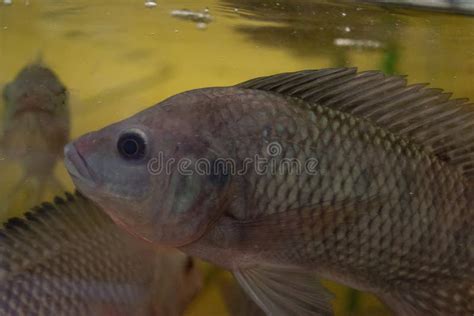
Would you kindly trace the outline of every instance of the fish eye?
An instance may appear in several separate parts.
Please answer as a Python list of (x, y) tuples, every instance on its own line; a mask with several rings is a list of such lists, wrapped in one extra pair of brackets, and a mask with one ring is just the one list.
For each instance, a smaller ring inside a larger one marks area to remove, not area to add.
[(142, 132), (136, 131), (129, 131), (122, 134), (119, 138), (117, 144), (117, 149), (119, 153), (124, 159), (131, 160), (138, 160), (144, 157), (146, 152), (146, 141), (145, 137)]

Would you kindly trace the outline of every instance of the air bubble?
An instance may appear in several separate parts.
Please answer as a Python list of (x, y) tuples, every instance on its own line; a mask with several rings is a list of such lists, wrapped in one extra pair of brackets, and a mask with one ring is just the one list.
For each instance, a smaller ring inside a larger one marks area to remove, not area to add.
[(203, 30), (207, 28), (207, 23), (201, 22), (200, 22), (196, 24), (196, 27), (199, 29)]
[(153, 8), (157, 6), (157, 3), (155, 1), (149, 0), (147, 2), (146, 0), (144, 4), (146, 8)]

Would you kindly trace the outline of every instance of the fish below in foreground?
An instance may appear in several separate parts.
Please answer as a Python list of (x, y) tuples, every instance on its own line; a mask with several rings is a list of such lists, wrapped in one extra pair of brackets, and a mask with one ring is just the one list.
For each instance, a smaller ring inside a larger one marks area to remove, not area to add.
[(69, 141), (70, 123), (68, 100), (69, 98), (67, 89), (52, 70), (38, 61), (24, 67), (12, 82), (8, 83), (3, 89), (3, 98), (5, 109), (0, 138), (0, 155), (4, 155), (12, 161), (20, 163), (23, 169), (23, 178), (14, 188), (10, 196), (24, 187), (26, 180), (35, 182), (35, 193), (31, 199), (30, 204), (35, 205), (40, 202), (48, 186), (55, 192), (62, 191), (60, 182), (53, 176), (53, 170), (57, 161), (62, 158), (64, 145)]
[(67, 194), (66, 200), (57, 197), (54, 204), (46, 203), (27, 213), (23, 219), (17, 218), (10, 219), (0, 231), (0, 315), (6, 315), (181, 315), (201, 286), (201, 276), (190, 257), (176, 251), (157, 251), (118, 228), (106, 214), (90, 201), (79, 195)]
[(355, 69), (338, 68), (295, 72), (254, 79), (232, 87), (198, 89), (174, 96), (125, 120), (83, 136), (66, 146), (65, 155), (67, 168), (79, 190), (103, 207), (114, 220), (128, 231), (151, 243), (172, 246), (231, 270), (241, 285), (263, 310), (272, 315), (331, 315), (330, 295), (312, 276), (335, 280), (358, 289), (374, 293), (399, 315), (471, 315), (474, 311), (474, 107), (465, 99), (450, 99), (450, 94), (418, 84), (408, 85), (403, 77), (385, 75), (377, 71), (359, 72)]

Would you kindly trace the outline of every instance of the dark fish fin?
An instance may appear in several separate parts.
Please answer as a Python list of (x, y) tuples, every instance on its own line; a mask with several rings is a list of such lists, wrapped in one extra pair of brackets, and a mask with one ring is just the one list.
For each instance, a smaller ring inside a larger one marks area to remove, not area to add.
[(250, 297), (269, 315), (333, 315), (332, 308), (330, 301), (333, 297), (319, 282), (312, 273), (304, 270), (287, 267), (273, 266), (260, 266), (233, 271), (234, 275), (240, 284)]
[(451, 281), (440, 284), (434, 284), (428, 288), (426, 287), (420, 288), (413, 284), (406, 284), (406, 291), (401, 290), (398, 294), (392, 295), (380, 295), (380, 299), (386, 303), (398, 315), (416, 316), (447, 315), (474, 315), (474, 280), (459, 280), (455, 282)]
[(388, 76), (378, 71), (357, 72), (357, 68), (332, 68), (317, 70), (307, 70), (258, 78), (238, 84), (240, 88), (263, 90), (306, 101), (312, 109), (321, 106), (350, 114), (367, 120), (396, 134), (411, 140), (424, 147), (442, 160), (456, 167), (468, 178), (474, 178), (474, 105), (467, 99), (450, 99), (451, 93), (444, 93), (441, 89), (427, 88), (425, 84), (407, 85), (406, 79), (401, 76)]
[(77, 194), (65, 193), (65, 198), (56, 197), (53, 203), (43, 203), (27, 212), (21, 217), (15, 217), (8, 220), (0, 230), (0, 283), (6, 276), (14, 276), (16, 271), (22, 271), (27, 267), (43, 260), (65, 244), (77, 242), (77, 239), (88, 235), (97, 228), (104, 229), (107, 223), (114, 225), (105, 213), (101, 212), (97, 206), (82, 196)]

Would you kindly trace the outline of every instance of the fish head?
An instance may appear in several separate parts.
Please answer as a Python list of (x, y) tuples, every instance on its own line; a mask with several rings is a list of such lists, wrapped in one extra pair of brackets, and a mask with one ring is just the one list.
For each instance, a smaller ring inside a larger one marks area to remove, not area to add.
[(210, 98), (198, 93), (183, 93), (122, 121), (85, 135), (65, 146), (65, 158), (66, 166), (77, 188), (85, 195), (97, 203), (121, 226), (131, 233), (143, 239), (156, 244), (177, 247), (193, 242), (203, 236), (221, 214), (230, 192), (230, 176), (218, 167), (211, 170), (198, 171), (198, 165), (209, 163), (217, 157), (223, 141), (221, 137), (207, 135), (207, 131), (201, 123), (206, 111), (192, 111), (191, 109), (204, 108)]
[(53, 71), (45, 66), (36, 63), (28, 65), (21, 70), (13, 81), (4, 86), (3, 93), (3, 97), (7, 112), (7, 115), (13, 116), (26, 112), (41, 112), (55, 115), (53, 114), (64, 112), (67, 107), (68, 94), (65, 86), (60, 81)]

